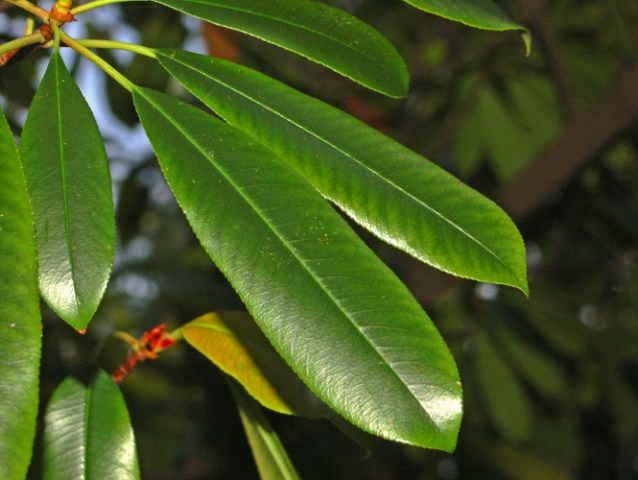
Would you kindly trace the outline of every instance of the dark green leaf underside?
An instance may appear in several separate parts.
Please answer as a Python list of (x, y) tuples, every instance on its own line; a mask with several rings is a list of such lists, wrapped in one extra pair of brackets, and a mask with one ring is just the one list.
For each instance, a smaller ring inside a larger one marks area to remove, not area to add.
[(212, 109), (231, 124), (243, 130), (284, 159), (327, 197), (363, 226), (384, 240), (432, 266), (461, 277), (515, 286), (527, 293), (525, 247), (516, 226), (499, 207), (440, 168), (361, 122), (334, 108), (263, 75), (241, 66), (208, 57), (180, 51), (159, 51), (161, 63), (190, 90)]
[(406, 96), (408, 88), (408, 72), (404, 62), (393, 46), (378, 32), (356, 18), (339, 9), (315, 1), (301, 0), (191, 0), (154, 0), (159, 3), (210, 22), (254, 36), (294, 52), (325, 66), (371, 89), (393, 97)]
[(20, 162), (12, 134), (3, 114), (0, 109), (0, 171), (2, 175), (2, 186), (0, 190), (0, 440), (0, 479), (16, 479), (25, 478), (30, 460), (38, 407), (38, 386), (40, 355), (41, 323), (37, 282), (35, 243), (33, 236), (33, 217)]
[(390, 270), (380, 262), (314, 188), (269, 152), (246, 136), (197, 109), (162, 94), (144, 89), (136, 89), (133, 96), (143, 125), (156, 152), (166, 178), (199, 239), (219, 268), (225, 273), (270, 341), (293, 369), (320, 398), (360, 428), (387, 438), (421, 446), (453, 450), (461, 416), (461, 389), (453, 359), (428, 317)]
[(76, 329), (84, 329), (95, 312), (105, 290), (112, 266), (115, 240), (114, 216), (110, 178), (105, 149), (97, 125), (85, 100), (59, 55), (54, 53), (30, 109), (21, 138), (20, 150), (28, 187), (34, 210), (38, 256), (40, 291), (53, 310)]

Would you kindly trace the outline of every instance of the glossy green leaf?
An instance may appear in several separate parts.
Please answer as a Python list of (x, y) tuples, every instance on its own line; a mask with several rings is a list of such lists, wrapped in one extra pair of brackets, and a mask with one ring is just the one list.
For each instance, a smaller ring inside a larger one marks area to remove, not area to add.
[(0, 479), (25, 479), (30, 459), (38, 409), (38, 387), (41, 339), (41, 319), (38, 304), (37, 273), (33, 217), (25, 182), (14, 140), (4, 115), (0, 109), (0, 171), (2, 175), (2, 186), (0, 190), (0, 440), (0, 470)]
[(326, 196), (360, 224), (386, 241), (434, 267), (462, 277), (515, 286), (527, 293), (525, 247), (516, 226), (499, 207), (437, 166), (359, 121), (336, 109), (247, 68), (196, 54), (178, 51), (159, 51), (161, 63), (190, 90), (212, 109), (231, 124), (245, 131), (285, 160)]
[(44, 441), (44, 480), (50, 480), (110, 480), (140, 479), (133, 432), (125, 402), (117, 386), (105, 372), (99, 371), (88, 389), (76, 380), (70, 377), (60, 384), (54, 393), (46, 409)]
[(182, 12), (222, 26), (243, 32), (292, 51), (329, 68), (371, 89), (393, 97), (406, 96), (408, 88), (408, 72), (404, 62), (393, 46), (378, 32), (356, 18), (339, 9), (314, 1), (300, 0), (154, 0), (162, 4)]
[(226, 373), (234, 378), (257, 400), (265, 407), (284, 414), (294, 414), (314, 418), (318, 418), (326, 414), (325, 405), (313, 395), (277, 353), (247, 312), (229, 311), (206, 314), (184, 325), (181, 329), (184, 339)]
[(495, 427), (507, 438), (513, 441), (521, 441), (529, 439), (533, 431), (534, 421), (534, 414), (532, 405), (523, 387), (516, 376), (499, 355), (485, 334), (476, 335), (473, 342), (475, 357), (474, 361), (476, 370), (475, 375), (475, 380), (478, 387), (488, 413)]
[(531, 37), (529, 33), (525, 28), (511, 20), (492, 0), (403, 0), (407, 3), (426, 12), (443, 17), (447, 19), (459, 22), (472, 27), (483, 29), (499, 31), (514, 30), (523, 30), (523, 39), (528, 55), (531, 49)]
[(113, 261), (115, 238), (114, 216), (110, 178), (105, 149), (97, 125), (85, 100), (59, 55), (54, 53), (31, 106), (20, 141), (20, 150), (28, 188), (34, 209), (38, 258), (40, 290), (46, 301), (57, 314), (78, 330), (85, 328), (98, 307), (108, 281)]
[(233, 382), (228, 382), (238, 404), (241, 420), (249, 442), (261, 480), (295, 480), (299, 477), (279, 438), (259, 406), (242, 388)]
[(133, 96), (143, 125), (159, 159), (162, 170), (201, 243), (243, 299), (253, 317), (278, 352), (318, 397), (360, 428), (386, 438), (422, 446), (450, 450), (454, 448), (461, 415), (461, 388), (453, 359), (435, 327), (404, 286), (385, 265), (381, 263), (316, 190), (270, 152), (240, 132), (196, 108), (159, 93), (137, 88)]

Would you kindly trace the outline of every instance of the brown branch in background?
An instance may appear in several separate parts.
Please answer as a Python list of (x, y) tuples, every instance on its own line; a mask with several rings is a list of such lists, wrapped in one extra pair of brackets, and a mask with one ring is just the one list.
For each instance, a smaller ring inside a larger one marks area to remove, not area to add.
[(538, 0), (531, 2), (523, 2), (524, 6), (527, 23), (533, 32), (535, 37), (540, 43), (545, 51), (555, 78), (560, 97), (562, 102), (566, 120), (572, 119), (576, 112), (576, 99), (574, 93), (570, 76), (564, 61), (556, 38), (548, 20), (548, 15), (546, 9), (546, 2), (543, 0)]
[(622, 71), (616, 84), (588, 111), (577, 114), (574, 118), (567, 122), (563, 135), (552, 145), (528, 168), (497, 195), (496, 200), (514, 219), (520, 219), (544, 203), (549, 196), (565, 183), (601, 150), (619, 133), (633, 124), (638, 118), (638, 65), (634, 65)]
[[(516, 179), (504, 187), (496, 196), (496, 202), (516, 220), (520, 220), (533, 211), (546, 203), (551, 194), (556, 192), (579, 172), (586, 163), (595, 159), (597, 154), (619, 134), (638, 122), (638, 65), (634, 65), (622, 71), (615, 83), (589, 111), (576, 114), (567, 124), (561, 137), (554, 143)], [(423, 305), (433, 304), (452, 290), (459, 280), (420, 263), (401, 253), (396, 260), (400, 275), (417, 299)]]

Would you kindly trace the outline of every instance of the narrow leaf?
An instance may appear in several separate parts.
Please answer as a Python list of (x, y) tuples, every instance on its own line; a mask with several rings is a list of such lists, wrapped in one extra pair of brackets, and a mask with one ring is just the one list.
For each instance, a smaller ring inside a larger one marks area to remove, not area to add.
[(115, 240), (114, 217), (110, 179), (105, 149), (96, 123), (86, 102), (57, 52), (52, 57), (29, 111), (20, 144), (20, 150), (28, 188), (34, 208), (39, 269), (39, 282), (42, 295), (54, 311), (75, 328), (79, 330), (86, 327), (97, 308), (105, 290), (112, 266)]
[(112, 480), (140, 479), (134, 438), (127, 409), (123, 398), (118, 388), (105, 372), (99, 371), (88, 389), (72, 378), (67, 378), (55, 391), (47, 407), (45, 419), (44, 452), (44, 479), (56, 480), (61, 479)]
[(327, 413), (324, 404), (312, 394), (277, 353), (247, 312), (229, 311), (206, 314), (184, 325), (181, 329), (184, 339), (226, 373), (234, 378), (257, 400), (264, 406), (279, 413), (299, 415), (314, 418), (319, 418)]
[(159, 93), (137, 88), (133, 96), (143, 125), (159, 159), (162, 170), (201, 243), (239, 293), (253, 317), (278, 352), (318, 397), (361, 429), (387, 438), (421, 446), (450, 450), (454, 448), (461, 415), (461, 389), (454, 361), (435, 327), (401, 282), (365, 245), (330, 206), (310, 185), (265, 149), (246, 136), (196, 108)]
[(16, 479), (25, 478), (31, 455), (38, 408), (38, 386), (41, 340), (41, 320), (38, 306), (39, 298), (37, 286), (37, 276), (33, 216), (24, 178), (14, 140), (4, 115), (0, 109), (0, 171), (2, 175), (2, 187), (0, 191), (0, 440), (0, 473), (0, 479)]
[(299, 477), (279, 438), (259, 406), (253, 399), (234, 382), (228, 381), (229, 385), (238, 404), (241, 420), (249, 442), (261, 479), (266, 480), (295, 480)]
[(407, 3), (426, 12), (443, 17), (447, 19), (459, 22), (472, 27), (483, 29), (499, 31), (514, 30), (523, 30), (522, 38), (525, 44), (527, 54), (529, 54), (531, 49), (531, 37), (528, 30), (513, 21), (491, 0), (403, 0)]
[(475, 380), (489, 415), (496, 429), (500, 431), (504, 436), (513, 441), (522, 441), (528, 439), (533, 432), (534, 422), (534, 411), (526, 392), (517, 377), (499, 355), (486, 335), (481, 334), (474, 337), (475, 362)]
[(408, 72), (404, 62), (393, 46), (378, 32), (356, 18), (339, 9), (314, 1), (302, 0), (154, 0), (159, 3), (215, 24), (243, 32), (292, 51), (329, 68), (371, 89), (392, 97), (402, 97), (408, 93)]
[(446, 272), (466, 278), (515, 286), (527, 293), (525, 248), (519, 232), (506, 214), (496, 205), (437, 166), (347, 114), (290, 88), (268, 77), (241, 66), (203, 56), (181, 51), (159, 51), (161, 64), (207, 105), (231, 124), (243, 130), (279, 155), (353, 219), (384, 240), (423, 261)]

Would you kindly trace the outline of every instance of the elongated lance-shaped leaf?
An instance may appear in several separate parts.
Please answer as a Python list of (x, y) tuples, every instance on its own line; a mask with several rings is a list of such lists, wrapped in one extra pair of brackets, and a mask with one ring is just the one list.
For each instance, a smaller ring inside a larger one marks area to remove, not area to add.
[(145, 89), (134, 90), (134, 102), (169, 184), (201, 243), (239, 293), (253, 317), (279, 353), (319, 398), (360, 428), (386, 438), (421, 446), (453, 450), (461, 417), (461, 388), (453, 359), (435, 327), (405, 287), (367, 247), (312, 186), (270, 152), (240, 132), (196, 108), (162, 94)]
[(39, 282), (41, 293), (53, 310), (78, 331), (86, 327), (97, 308), (107, 285), (113, 261), (115, 238), (114, 215), (109, 171), (103, 142), (93, 116), (85, 100), (59, 55), (54, 53), (29, 111), (20, 144), (20, 150), (29, 192), (34, 208), (39, 270)]
[(154, 0), (162, 4), (182, 12), (222, 26), (240, 31), (287, 49), (325, 66), (371, 89), (392, 97), (402, 97), (408, 93), (408, 72), (403, 60), (388, 40), (370, 26), (341, 10), (315, 1), (303, 0)]
[(499, 8), (492, 0), (403, 0), (407, 3), (423, 11), (465, 24), (469, 26), (482, 29), (499, 31), (514, 30), (523, 30), (522, 36), (528, 55), (531, 48), (531, 37), (528, 31), (522, 26), (511, 20), (504, 11)]
[(276, 433), (260, 407), (241, 387), (229, 379), (229, 385), (238, 405), (241, 420), (255, 460), (256, 465), (262, 480), (298, 480), (299, 476)]
[(99, 371), (87, 389), (71, 376), (64, 380), (55, 391), (46, 408), (44, 442), (44, 480), (68, 479), (73, 480), (129, 480), (140, 479), (134, 436), (125, 402), (117, 386), (105, 372)]
[(193, 93), (228, 122), (252, 136), (284, 159), (327, 197), (363, 226), (384, 240), (438, 269), (466, 278), (515, 286), (527, 293), (525, 248), (520, 235), (514, 224), (499, 207), (434, 164), (352, 117), (320, 101), (296, 91), (268, 77), (241, 66), (199, 55), (178, 51), (160, 51), (159, 61)]
[(2, 175), (2, 186), (0, 190), (0, 440), (0, 479), (25, 479), (30, 460), (38, 410), (38, 387), (41, 339), (41, 320), (38, 305), (37, 271), (33, 216), (27, 192), (25, 181), (13, 136), (2, 111), (0, 109), (0, 171)]
[(279, 413), (292, 414), (314, 418), (319, 418), (328, 414), (328, 409), (302, 382), (278, 354), (247, 312), (235, 311), (226, 311), (205, 314), (186, 324), (180, 329), (186, 341), (226, 373), (237, 380), (246, 390), (251, 395), (264, 406)]

